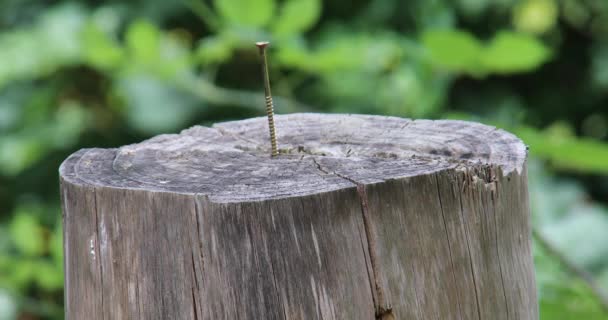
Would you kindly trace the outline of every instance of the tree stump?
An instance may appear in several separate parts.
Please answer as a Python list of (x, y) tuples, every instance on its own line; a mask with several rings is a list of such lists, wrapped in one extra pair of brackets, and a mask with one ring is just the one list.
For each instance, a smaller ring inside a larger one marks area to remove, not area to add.
[(70, 156), (60, 168), (64, 223), (66, 319), (457, 319), (539, 319), (531, 247), (525, 145), (512, 134), (473, 122), (414, 120), (380, 116), (297, 114), (276, 117), (280, 156), (271, 158), (265, 117), (224, 123), (208, 127), (195, 126), (178, 134), (161, 135), (140, 143), (113, 149), (83, 149)]

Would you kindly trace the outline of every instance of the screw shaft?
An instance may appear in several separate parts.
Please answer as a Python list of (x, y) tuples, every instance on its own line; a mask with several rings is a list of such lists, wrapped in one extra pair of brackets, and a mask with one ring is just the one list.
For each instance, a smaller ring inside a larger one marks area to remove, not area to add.
[(257, 42), (256, 45), (259, 49), (260, 55), (262, 59), (262, 71), (264, 78), (265, 101), (266, 105), (266, 110), (268, 121), (270, 138), (271, 146), (271, 156), (278, 156), (278, 150), (277, 146), (276, 133), (274, 121), (274, 107), (271, 93), (269, 75), (268, 67), (267, 65), (266, 48), (269, 44), (269, 42)]

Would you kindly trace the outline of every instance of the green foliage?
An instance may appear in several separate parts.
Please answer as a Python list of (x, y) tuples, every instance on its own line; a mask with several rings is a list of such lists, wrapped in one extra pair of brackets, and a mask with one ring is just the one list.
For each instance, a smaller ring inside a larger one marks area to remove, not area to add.
[(594, 172), (608, 174), (608, 145), (593, 139), (585, 138), (579, 138), (566, 134), (561, 133), (551, 129), (543, 131), (528, 127), (520, 127), (513, 130), (516, 134), (527, 143), (534, 154), (550, 160), (552, 164), (560, 168), (583, 172)]
[(278, 36), (285, 36), (297, 34), (306, 31), (318, 21), (321, 13), (321, 0), (289, 0), (284, 3), (273, 27), (273, 32)]
[(158, 61), (161, 48), (160, 39), (160, 32), (153, 24), (143, 21), (134, 21), (128, 28), (125, 35), (127, 48), (134, 62), (144, 65), (149, 65), (151, 66)]
[(268, 24), (275, 12), (275, 0), (215, 0), (214, 5), (221, 17), (225, 20), (227, 24), (234, 26), (263, 27)]
[[(136, 74), (123, 78), (118, 84), (118, 89), (120, 94), (125, 97), (129, 106), (125, 116), (130, 126), (143, 132), (148, 132), (152, 133), (169, 131), (187, 122), (196, 110), (196, 99), (187, 93), (181, 92), (166, 84), (161, 80), (157, 78), (141, 74), (137, 75)], [(171, 106), (170, 112), (167, 112), (167, 106)]]
[(468, 32), (452, 30), (431, 30), (422, 35), (422, 42), (429, 51), (432, 60), (438, 65), (450, 71), (466, 73), (478, 76), (492, 73), (507, 74), (530, 71), (540, 67), (550, 56), (549, 49), (536, 39), (525, 34), (503, 31), (499, 32), (487, 44), (483, 44)]
[(605, 311), (595, 295), (587, 284), (565, 269), (555, 257), (546, 252), (543, 247), (535, 243), (534, 250), (534, 257), (537, 274), (537, 279), (539, 295), (539, 302), (541, 313), (541, 319), (560, 320), (582, 319), (591, 320), (604, 320), (608, 318)]
[(208, 37), (203, 39), (202, 39), (198, 45), (196, 52), (196, 58), (199, 63), (205, 66), (208, 65), (218, 64), (231, 58), (233, 53), (233, 44), (228, 37)]
[(558, 5), (555, 0), (525, 0), (527, 1), (522, 1), (515, 6), (513, 14), (513, 23), (517, 29), (526, 32), (537, 34), (542, 34), (553, 28), (557, 21), (558, 15)]
[(541, 312), (541, 319), (599, 319), (608, 319), (608, 315), (598, 298), (588, 284), (563, 265), (559, 259), (545, 245), (551, 245), (553, 250), (559, 250), (560, 254), (580, 267), (590, 270), (608, 270), (608, 261), (604, 260), (608, 250), (608, 236), (605, 231), (608, 226), (608, 208), (596, 203), (589, 203), (582, 187), (574, 181), (558, 180), (550, 176), (538, 161), (532, 161), (529, 169), (531, 205), (536, 234), (533, 248)]
[[(278, 112), (309, 111), (372, 113), (421, 118), (457, 117), (492, 123), (517, 133), (529, 146), (531, 155), (546, 164), (543, 170), (536, 161), (530, 168), (530, 189), (535, 229), (566, 257), (591, 273), (608, 289), (607, 209), (593, 199), (608, 199), (608, 187), (604, 182), (608, 169), (608, 111), (605, 107), (608, 88), (608, 6), (597, 0), (448, 1), (436, 0), (356, 0), (348, 3), (314, 0), (209, 0), (110, 2), (24, 1), (0, 1), (0, 211), (5, 213), (0, 219), (0, 318), (61, 319), (63, 253), (57, 191), (57, 167), (68, 154), (82, 147), (113, 147), (135, 142), (158, 133), (177, 131), (191, 125), (263, 114), (258, 56), (252, 42), (269, 39), (271, 76)], [(555, 256), (537, 244), (535, 253), (542, 319), (604, 319), (608, 317), (587, 285), (576, 275), (567, 271)], [(560, 174), (576, 175), (582, 183), (552, 177)]]
[(429, 51), (431, 59), (439, 65), (453, 71), (460, 72), (468, 72), (472, 74), (476, 74), (481, 72), (480, 58), (482, 54), (483, 47), (480, 41), (467, 32), (455, 30), (437, 30), (424, 33), (422, 37), (422, 42)]
[(37, 218), (27, 213), (21, 212), (16, 212), (14, 217), (9, 226), (9, 232), (14, 245), (23, 255), (30, 257), (40, 255), (44, 249), (44, 239)]
[(0, 253), (0, 287), (14, 291), (23, 290), (33, 285), (47, 292), (59, 291), (63, 286), (62, 235), (58, 225), (53, 231), (41, 221), (41, 215), (45, 213), (43, 206), (31, 205), (20, 205), (15, 211), (11, 220), (8, 224), (8, 239), (0, 239), (0, 246), (4, 248)]
[(481, 58), (482, 63), (486, 69), (496, 73), (510, 73), (531, 71), (537, 68), (545, 62), (550, 56), (549, 51), (541, 42), (530, 36), (508, 32), (499, 32), (491, 41), (485, 50)]
[(47, 13), (34, 25), (26, 28), (0, 33), (0, 61), (5, 61), (0, 66), (0, 88), (12, 81), (29, 79), (49, 74), (66, 64), (72, 64), (77, 62), (80, 51), (79, 31), (83, 24), (85, 18), (82, 9), (73, 5), (65, 5), (51, 10)]

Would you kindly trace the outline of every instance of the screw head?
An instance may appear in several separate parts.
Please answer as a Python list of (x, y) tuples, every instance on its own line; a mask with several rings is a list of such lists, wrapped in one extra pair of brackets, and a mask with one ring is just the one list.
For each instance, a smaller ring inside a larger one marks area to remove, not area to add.
[(260, 54), (264, 54), (266, 47), (271, 43), (267, 41), (260, 41), (262, 42), (257, 42), (254, 44), (258, 47)]

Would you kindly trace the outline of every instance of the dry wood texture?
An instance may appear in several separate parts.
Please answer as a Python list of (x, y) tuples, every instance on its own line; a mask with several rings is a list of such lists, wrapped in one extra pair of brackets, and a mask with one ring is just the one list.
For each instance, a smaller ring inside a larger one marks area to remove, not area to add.
[(144, 142), (115, 149), (84, 149), (70, 156), (60, 168), (65, 231), (66, 313), (68, 319), (491, 319), (538, 319), (536, 293), (531, 252), (525, 146), (515, 136), (495, 128), (469, 122), (413, 120), (380, 116), (297, 114), (276, 117), (280, 156), (271, 159), (265, 118), (259, 118), (218, 124), (210, 128), (197, 126), (174, 135), (161, 135)]

